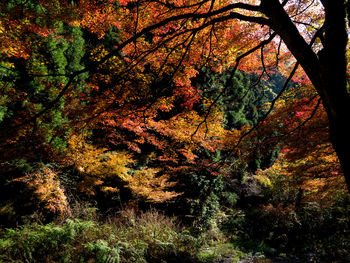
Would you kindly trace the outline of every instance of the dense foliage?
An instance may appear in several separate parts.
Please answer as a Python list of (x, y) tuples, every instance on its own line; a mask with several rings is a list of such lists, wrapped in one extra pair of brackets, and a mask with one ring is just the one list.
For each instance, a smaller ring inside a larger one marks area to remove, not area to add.
[(228, 260), (236, 262), (243, 258), (264, 262), (278, 261), (345, 262), (350, 256), (350, 202), (346, 189), (350, 189), (348, 153), (350, 146), (346, 126), (350, 101), (347, 72), (347, 26), (344, 21), (349, 19), (350, 1), (323, 1), (295, 0), (204, 1), (82, 0), (77, 1), (10, 0), (0, 2), (0, 227), (0, 261), (9, 262), (216, 262)]

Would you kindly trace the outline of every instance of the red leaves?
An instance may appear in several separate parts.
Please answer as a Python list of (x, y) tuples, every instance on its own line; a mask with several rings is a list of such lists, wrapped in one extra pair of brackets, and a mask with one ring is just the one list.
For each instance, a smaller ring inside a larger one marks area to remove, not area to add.
[[(344, 190), (344, 181), (341, 175), (341, 168), (336, 154), (330, 142), (327, 116), (325, 110), (314, 95), (310, 87), (304, 87), (297, 95), (292, 91), (286, 95), (285, 99), (278, 103), (275, 110), (265, 123), (258, 135), (265, 144), (280, 145), (282, 153), (272, 167), (257, 173), (257, 177), (263, 182), (281, 187), (292, 187), (304, 189), (305, 193), (303, 197), (303, 201), (315, 201), (327, 203), (331, 201), (335, 194)], [(270, 135), (273, 131), (279, 133), (275, 138)], [(308, 96), (300, 98), (301, 95)]]
[[(121, 7), (122, 6), (126, 6), (130, 3), (134, 3), (138, 1), (136, 0), (118, 0), (118, 1)], [(111, 2), (113, 2), (112, 0)]]

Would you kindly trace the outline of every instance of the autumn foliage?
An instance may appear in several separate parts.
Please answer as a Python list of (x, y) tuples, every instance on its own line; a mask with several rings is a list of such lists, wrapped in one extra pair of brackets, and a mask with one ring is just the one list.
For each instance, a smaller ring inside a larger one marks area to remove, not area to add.
[[(317, 201), (325, 204), (329, 203), (336, 194), (346, 190), (338, 158), (329, 140), (329, 132), (328, 123), (325, 111), (318, 97), (316, 96), (311, 87), (307, 86), (300, 90), (301, 94), (297, 94), (293, 91), (287, 93), (281, 102), (279, 102), (274, 111), (268, 119), (268, 125), (278, 132), (275, 136), (268, 136), (263, 140), (272, 144), (274, 140), (278, 140), (281, 148), (281, 154), (274, 164), (269, 168), (263, 171), (258, 171), (257, 178), (270, 185), (279, 184), (285, 185), (285, 187), (295, 187), (303, 191), (303, 202)], [(269, 132), (263, 128), (261, 132)]]
[[(77, 194), (90, 198), (101, 192), (108, 195), (119, 195), (122, 187), (131, 192), (134, 199), (153, 203), (172, 202), (188, 189), (175, 189), (184, 174), (191, 172), (208, 176), (222, 176), (232, 179), (238, 174), (231, 163), (240, 163), (242, 172), (252, 174), (265, 185), (286, 185), (303, 191), (303, 201), (328, 200), (343, 188), (340, 165), (329, 139), (329, 131), (326, 112), (303, 70), (297, 70), (287, 79), (295, 64), (292, 55), (276, 34), (264, 25), (266, 18), (262, 16), (255, 17), (258, 1), (229, 2), (225, 1), (137, 1), (131, 0), (109, 1), (10, 1), (0, 4), (0, 98), (1, 160), (4, 173), (15, 171), (21, 159), (31, 164), (38, 162), (57, 163), (59, 172), (46, 168), (39, 172), (29, 172), (11, 179), (27, 183), (47, 209), (64, 214), (69, 205), (59, 182), (61, 173), (70, 172), (78, 177)], [(285, 7), (303, 26), (302, 35), (318, 48), (321, 44), (308, 35), (315, 32), (313, 24), (317, 24), (323, 19), (322, 15), (312, 15), (306, 1), (299, 1), (299, 7), (305, 14), (294, 13), (297, 0)], [(294, 87), (279, 87), (274, 90), (267, 84), (278, 73), (286, 81), (294, 81)], [(282, 152), (270, 165), (253, 167), (252, 163), (264, 158), (277, 148)], [(211, 87), (199, 81), (206, 68), (214, 78), (226, 73), (225, 81), (214, 81)], [(245, 108), (239, 104), (247, 103), (247, 95), (253, 103)], [(241, 97), (233, 99), (229, 98), (228, 91)], [(243, 76), (252, 76), (248, 86)], [(319, 4), (315, 4), (313, 11), (321, 10)]]

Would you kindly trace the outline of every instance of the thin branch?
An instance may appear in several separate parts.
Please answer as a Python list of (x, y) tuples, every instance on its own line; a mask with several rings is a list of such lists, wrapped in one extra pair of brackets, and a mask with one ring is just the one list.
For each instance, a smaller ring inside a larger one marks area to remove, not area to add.
[(298, 12), (295, 14), (291, 16), (291, 18), (295, 17), (303, 13), (308, 9), (314, 4), (315, 0), (313, 0), (308, 4), (310, 5), (307, 5), (304, 9), (299, 12)]
[(264, 57), (264, 46), (262, 46), (261, 49), (261, 53), (260, 58), (261, 56), (261, 61), (263, 69), (263, 75), (264, 73), (269, 77), (267, 78), (271, 79), (271, 77), (266, 68)]

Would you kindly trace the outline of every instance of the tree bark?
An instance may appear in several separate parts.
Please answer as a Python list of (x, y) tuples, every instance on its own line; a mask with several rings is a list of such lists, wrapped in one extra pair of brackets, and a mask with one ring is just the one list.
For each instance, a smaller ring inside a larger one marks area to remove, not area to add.
[(322, 2), (324, 6), (326, 15), (325, 20), (324, 49), (319, 54), (321, 69), (321, 74), (324, 85), (316, 88), (323, 92), (325, 98), (323, 103), (328, 115), (330, 128), (330, 138), (341, 164), (342, 168), (349, 191), (350, 191), (350, 135), (348, 131), (348, 123), (350, 119), (350, 95), (347, 85), (348, 81), (347, 76), (347, 62), (346, 51), (348, 40), (347, 28), (346, 1), (324, 0)]

